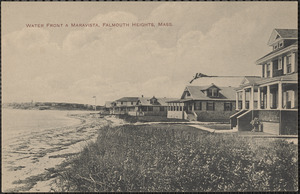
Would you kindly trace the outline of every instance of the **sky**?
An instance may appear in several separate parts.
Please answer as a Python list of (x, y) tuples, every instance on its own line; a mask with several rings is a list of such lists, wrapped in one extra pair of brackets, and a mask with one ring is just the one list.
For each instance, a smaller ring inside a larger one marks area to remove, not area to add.
[[(266, 44), (274, 28), (297, 28), (297, 2), (1, 2), (2, 64), (2, 102), (23, 102), (36, 101), (65, 102), (93, 104), (94, 100), (93, 96), (97, 96), (97, 105), (104, 105), (105, 101), (112, 101), (125, 96), (148, 96), (180, 98), (184, 88), (196, 73), (221, 76), (231, 76), (260, 75), (261, 68), (255, 65), (256, 60), (271, 51), (271, 47)], [(71, 24), (99, 24), (93, 27), (71, 27)], [(127, 23), (129, 27), (109, 27), (109, 25)], [(27, 27), (28, 24), (40, 24), (40, 27)], [(132, 23), (144, 24), (144, 26), (132, 26)], [(169, 24), (160, 27), (157, 23)], [(154, 27), (146, 25), (153, 23)]]

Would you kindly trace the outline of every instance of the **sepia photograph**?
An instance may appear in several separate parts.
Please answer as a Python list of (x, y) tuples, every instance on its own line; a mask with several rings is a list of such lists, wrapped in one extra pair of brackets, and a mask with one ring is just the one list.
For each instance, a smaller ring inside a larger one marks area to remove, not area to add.
[(108, 2), (12, 2), (1, 2), (1, 192), (8, 193), (37, 192), (276, 192), (298, 192), (298, 1), (205, 2)]

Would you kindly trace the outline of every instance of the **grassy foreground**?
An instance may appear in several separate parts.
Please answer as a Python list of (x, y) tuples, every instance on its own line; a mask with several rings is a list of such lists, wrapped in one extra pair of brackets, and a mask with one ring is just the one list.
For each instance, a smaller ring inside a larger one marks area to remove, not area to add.
[(173, 118), (169, 118), (160, 116), (138, 116), (138, 117), (125, 114), (124, 115), (120, 115), (118, 116), (119, 118), (124, 120), (130, 123), (143, 122), (187, 122), (187, 120), (177, 119)]
[(232, 135), (209, 134), (181, 125), (161, 125), (148, 126), (123, 126), (112, 128), (107, 127), (100, 130), (97, 141), (84, 148), (81, 154), (72, 161), (72, 166), (61, 173), (59, 182), (61, 191), (87, 191), (91, 192), (108, 191), (222, 191), (290, 191), (298, 189), (298, 165), (297, 146), (282, 140), (275, 141), (244, 138)]

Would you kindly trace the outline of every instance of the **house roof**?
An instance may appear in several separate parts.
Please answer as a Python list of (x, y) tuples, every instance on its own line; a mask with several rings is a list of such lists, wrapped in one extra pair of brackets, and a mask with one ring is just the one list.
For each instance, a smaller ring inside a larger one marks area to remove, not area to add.
[(276, 43), (281, 40), (288, 39), (298, 39), (298, 30), (296, 29), (274, 29), (272, 32), (268, 41), (268, 45), (270, 46), (274, 44), (275, 43)]
[(297, 39), (298, 37), (298, 29), (275, 29), (276, 32), (277, 30), (277, 32), (281, 37), (282, 38), (284, 39), (289, 38), (293, 38)]
[(212, 84), (202, 89), (202, 90), (206, 90), (212, 87), (219, 88), (217, 89), (222, 90), (213, 83)]
[(261, 80), (257, 81), (256, 85), (257, 84), (259, 85), (261, 84), (277, 81), (281, 80), (282, 81), (298, 81), (298, 73), (293, 73), (291, 74), (285, 75), (269, 78), (262, 78)]
[(212, 83), (219, 87), (225, 87), (229, 86), (234, 87), (238, 87), (241, 82), (244, 78), (244, 76), (217, 76), (215, 77), (202, 77), (194, 80), (191, 84), (187, 84), (187, 85), (196, 86), (204, 86), (204, 85), (208, 86)]
[(262, 78), (254, 80), (253, 81), (251, 84), (249, 83), (245, 84), (241, 84), (240, 87), (236, 88), (236, 90), (238, 90), (250, 85), (255, 85), (259, 85), (272, 82), (281, 81), (298, 81), (298, 73), (293, 73), (291, 74), (285, 75), (269, 78)]
[(112, 101), (106, 101), (104, 107), (108, 108), (111, 107), (112, 107)]
[(256, 82), (262, 80), (260, 79), (264, 79), (258, 76), (245, 76), (244, 80), (241, 82), (240, 86), (244, 86), (251, 85), (255, 84)]
[(167, 106), (167, 102), (172, 101), (177, 99), (175, 98), (165, 98), (167, 97), (161, 98), (156, 98), (157, 100), (157, 104), (154, 105), (150, 104), (150, 99), (154, 97), (139, 97), (139, 101), (140, 101), (139, 105), (144, 106), (158, 106), (156, 105), (163, 106)]
[(129, 102), (134, 102), (138, 101), (139, 98), (137, 97), (125, 97), (121, 98), (115, 101)]
[(291, 44), (287, 46), (284, 46), (278, 49), (274, 50), (262, 57), (257, 60), (256, 63), (259, 64), (258, 62), (263, 59), (275, 53), (283, 50), (286, 49), (290, 48), (294, 46), (298, 46), (298, 40), (294, 40), (296, 41)]
[(209, 86), (186, 86), (186, 89), (190, 92), (191, 96), (190, 100), (225, 100), (223, 99), (230, 100), (235, 100), (235, 88), (233, 87), (217, 87), (220, 89), (219, 93), (219, 97), (217, 98), (215, 97), (211, 97), (207, 96), (203, 90), (207, 90), (205, 89), (211, 87)]

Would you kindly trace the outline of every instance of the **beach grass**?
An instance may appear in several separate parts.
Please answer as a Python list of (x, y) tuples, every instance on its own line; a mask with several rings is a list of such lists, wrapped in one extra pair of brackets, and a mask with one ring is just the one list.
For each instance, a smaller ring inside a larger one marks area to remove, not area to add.
[(183, 122), (187, 120), (180, 119), (170, 118), (159, 116), (133, 116), (125, 114), (117, 116), (120, 117), (118, 118), (125, 120), (125, 121), (130, 123), (143, 122)]
[(148, 126), (134, 126), (130, 125), (111, 128), (107, 127), (100, 129), (96, 142), (88, 144), (81, 153), (70, 161), (70, 167), (61, 172), (59, 178), (59, 191), (94, 192), (126, 192), (130, 191), (147, 192), (159, 192), (168, 191), (172, 192), (189, 191), (295, 191), (298, 187), (298, 164), (297, 145), (291, 144), (283, 140), (263, 140), (242, 137), (232, 134), (211, 134), (183, 125), (176, 125), (161, 124)]

